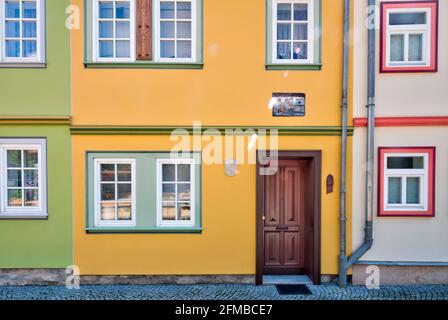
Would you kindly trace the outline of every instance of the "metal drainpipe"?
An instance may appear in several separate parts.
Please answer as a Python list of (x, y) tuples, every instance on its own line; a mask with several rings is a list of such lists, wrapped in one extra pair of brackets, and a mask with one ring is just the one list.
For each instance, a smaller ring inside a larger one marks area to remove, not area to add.
[[(366, 157), (367, 161), (366, 178), (366, 214), (364, 242), (349, 258), (346, 254), (346, 175), (346, 136), (342, 138), (343, 142), (342, 167), (345, 169), (341, 171), (343, 175), (341, 179), (341, 208), (340, 245), (339, 270), (339, 284), (342, 288), (347, 286), (347, 270), (357, 261), (372, 247), (373, 241), (373, 229), (374, 193), (374, 160), (375, 142), (374, 138), (375, 128), (374, 124), (375, 120), (375, 54), (376, 50), (375, 33), (375, 16), (369, 21), (373, 24), (368, 28), (368, 99), (367, 103), (368, 115), (367, 144), (367, 150)], [(344, 82), (347, 81), (348, 68), (345, 64), (348, 53), (348, 38), (349, 26), (347, 27), (349, 16), (349, 0), (345, 0), (344, 30)], [(368, 0), (368, 4), (369, 8), (375, 8), (376, 4), (376, 0)], [(344, 109), (344, 97), (347, 98), (347, 92), (343, 92), (343, 111)], [(369, 10), (370, 14), (375, 14), (375, 11)], [(343, 126), (344, 124), (344, 111), (343, 113)], [(345, 91), (346, 85), (342, 85)]]

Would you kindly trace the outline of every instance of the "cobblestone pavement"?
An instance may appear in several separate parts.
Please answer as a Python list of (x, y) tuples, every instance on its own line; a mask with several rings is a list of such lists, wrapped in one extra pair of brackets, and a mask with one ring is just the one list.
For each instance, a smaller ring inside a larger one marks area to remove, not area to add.
[(81, 286), (79, 290), (70, 290), (63, 286), (40, 286), (18, 287), (0, 287), (0, 300), (124, 300), (448, 300), (448, 285), (423, 285), (401, 286), (384, 286), (377, 290), (370, 290), (362, 286), (350, 286), (345, 289), (340, 288), (334, 284), (326, 284), (319, 286), (308, 285), (313, 295), (279, 295), (275, 287), (271, 285), (260, 286), (246, 285), (119, 285)]

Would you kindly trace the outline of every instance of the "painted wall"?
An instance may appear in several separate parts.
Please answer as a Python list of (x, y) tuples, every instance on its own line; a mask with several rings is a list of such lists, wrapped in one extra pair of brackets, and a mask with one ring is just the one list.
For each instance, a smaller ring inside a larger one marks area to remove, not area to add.
[(0, 80), (1, 94), (0, 115), (42, 116), (55, 115), (68, 115), (70, 112), (70, 49), (69, 30), (66, 29), (65, 24), (66, 15), (65, 12), (66, 8), (69, 4), (69, 0), (46, 0), (46, 44), (47, 68), (43, 69), (37, 68), (9, 68), (0, 70)]
[(64, 268), (72, 263), (72, 231), (71, 198), (71, 176), (70, 139), (68, 127), (57, 125), (48, 126), (40, 125), (0, 125), (0, 137), (40, 137), (45, 137), (47, 141), (47, 156), (48, 220), (0, 220), (0, 268)]
[[(205, 125), (259, 125), (292, 126), (315, 125), (329, 126), (340, 125), (343, 34), (343, 0), (323, 0), (323, 34), (322, 71), (265, 71), (266, 43), (266, 2), (261, 0), (205, 0), (204, 5), (204, 41), (203, 46), (204, 70), (104, 69), (84, 69), (84, 20), (81, 29), (72, 31), (73, 105), (73, 124), (78, 125), (191, 125), (194, 120), (199, 120)], [(273, 118), (268, 104), (273, 92), (304, 92), (307, 96), (306, 118)], [(71, 4), (78, 5), (84, 13), (83, 0), (72, 0)]]
[[(238, 166), (239, 174), (232, 178), (226, 176), (223, 165), (202, 165), (202, 221), (203, 233), (196, 234), (87, 234), (85, 230), (86, 224), (86, 151), (146, 151), (150, 150), (169, 151), (173, 145), (167, 136), (144, 136), (140, 135), (128, 136), (103, 136), (73, 135), (72, 140), (74, 211), (74, 261), (80, 268), (82, 274), (255, 274), (255, 220), (256, 174), (255, 165), (247, 164)], [(323, 274), (336, 274), (339, 243), (338, 225), (339, 189), (337, 182), (333, 193), (326, 195), (325, 180), (328, 174), (339, 175), (340, 165), (338, 158), (340, 150), (340, 138), (336, 136), (328, 137), (296, 136), (292, 137), (279, 137), (279, 150), (323, 150), (322, 179), (322, 207), (321, 254)], [(352, 240), (349, 233), (349, 248)], [(349, 196), (349, 213), (351, 201)]]

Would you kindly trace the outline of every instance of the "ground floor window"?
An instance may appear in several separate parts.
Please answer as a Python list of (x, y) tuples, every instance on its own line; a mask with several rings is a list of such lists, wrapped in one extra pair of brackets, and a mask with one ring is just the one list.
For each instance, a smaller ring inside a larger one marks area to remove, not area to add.
[(89, 152), (87, 156), (88, 202), (87, 231), (96, 232), (106, 231), (149, 232), (192, 232), (201, 230), (201, 207), (200, 198), (201, 178), (200, 153), (183, 154), (175, 157), (171, 153), (157, 152), (125, 153), (101, 153)]
[(46, 174), (45, 139), (0, 139), (0, 168), (1, 172), (0, 177), (0, 217), (47, 217), (46, 198)]
[(380, 177), (379, 190), (379, 216), (401, 216), (405, 215), (420, 216), (432, 216), (434, 213), (434, 198), (435, 148), (379, 148), (379, 155), (380, 159), (379, 166), (379, 173)]

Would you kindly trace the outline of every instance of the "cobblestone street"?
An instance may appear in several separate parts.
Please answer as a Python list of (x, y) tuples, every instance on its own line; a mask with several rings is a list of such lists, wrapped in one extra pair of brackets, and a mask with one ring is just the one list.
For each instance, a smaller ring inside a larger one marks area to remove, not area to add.
[(362, 286), (353, 286), (343, 289), (334, 284), (327, 284), (319, 286), (308, 285), (313, 295), (279, 295), (274, 285), (257, 286), (247, 285), (147, 285), (81, 286), (79, 290), (70, 290), (63, 286), (5, 287), (0, 287), (0, 300), (448, 300), (448, 285), (423, 285), (401, 286), (384, 286), (377, 290), (370, 290)]

